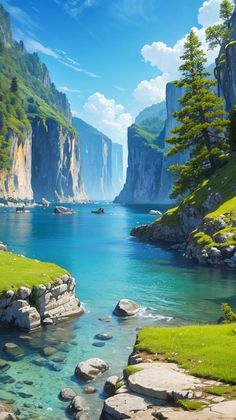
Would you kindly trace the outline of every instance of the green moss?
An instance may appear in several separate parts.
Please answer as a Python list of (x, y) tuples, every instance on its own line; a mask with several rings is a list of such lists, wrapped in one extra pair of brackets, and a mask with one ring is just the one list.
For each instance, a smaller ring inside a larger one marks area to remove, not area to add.
[(180, 222), (178, 211), (178, 207), (174, 207), (165, 212), (162, 217), (157, 219), (156, 222), (157, 222), (170, 227), (176, 227)]
[(206, 406), (206, 404), (200, 401), (195, 400), (183, 399), (177, 401), (177, 404), (186, 411), (198, 411), (202, 409)]
[(20, 256), (15, 255), (9, 252), (0, 251), (0, 294), (9, 289), (16, 290), (22, 286), (31, 287), (35, 287), (41, 284), (45, 284), (49, 282), (54, 281), (56, 277), (61, 277), (62, 275), (67, 273), (67, 271), (60, 267), (56, 265), (51, 263), (41, 262), (37, 260), (30, 259)]
[(117, 390), (121, 388), (124, 384), (124, 383), (121, 379), (119, 382), (118, 380), (115, 386), (116, 391)]
[(146, 351), (153, 354), (160, 353), (167, 360), (173, 360), (180, 364), (181, 367), (186, 369), (190, 374), (236, 384), (235, 355), (235, 335), (234, 331), (236, 324), (226, 324), (222, 325), (212, 325), (164, 328), (148, 328), (143, 330), (138, 334), (135, 349), (141, 351)]
[(236, 398), (236, 387), (234, 384), (233, 386), (229, 385), (217, 385), (209, 387), (208, 387), (206, 391), (208, 393), (216, 396), (220, 396), (225, 398), (227, 399), (231, 399)]
[(142, 371), (142, 369), (132, 365), (128, 366), (123, 370), (124, 379), (127, 380), (129, 376), (135, 373)]

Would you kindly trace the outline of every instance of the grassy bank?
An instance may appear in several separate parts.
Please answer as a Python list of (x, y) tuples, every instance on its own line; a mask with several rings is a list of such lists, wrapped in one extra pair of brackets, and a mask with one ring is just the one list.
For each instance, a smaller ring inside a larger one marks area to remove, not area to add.
[(15, 290), (22, 286), (30, 287), (34, 287), (40, 284), (45, 284), (53, 280), (57, 277), (61, 277), (67, 271), (54, 264), (50, 263), (41, 262), (37, 260), (29, 259), (24, 257), (18, 256), (8, 252), (0, 252), (0, 294), (7, 290), (11, 289)]
[(217, 325), (195, 326), (167, 328), (148, 328), (141, 331), (137, 336), (135, 350), (145, 351), (151, 354), (157, 354), (166, 360), (176, 362), (190, 373), (194, 375), (223, 381), (232, 384), (236, 384), (236, 324), (226, 324), (224, 325)]

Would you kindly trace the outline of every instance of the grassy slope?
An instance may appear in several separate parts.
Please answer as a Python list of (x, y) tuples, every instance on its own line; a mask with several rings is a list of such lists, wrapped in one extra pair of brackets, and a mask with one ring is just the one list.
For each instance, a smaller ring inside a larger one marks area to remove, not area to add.
[(45, 284), (49, 282), (54, 281), (56, 277), (59, 277), (68, 272), (55, 264), (42, 262), (15, 255), (11, 253), (0, 251), (0, 294), (5, 291), (10, 289), (17, 290), (20, 286), (31, 287), (37, 286), (40, 284)]
[[(234, 154), (230, 159), (228, 163), (216, 172), (213, 176), (206, 180), (192, 193), (188, 197), (182, 201), (181, 205), (186, 205), (200, 209), (210, 194), (218, 192), (222, 196), (222, 201), (216, 210), (206, 215), (208, 218), (216, 219), (225, 214), (225, 220), (229, 222), (229, 225), (236, 224), (236, 155)], [(178, 206), (167, 211), (161, 218), (157, 219), (157, 222), (171, 227), (175, 227), (180, 223), (179, 212), (179, 208)], [(214, 238), (202, 233), (196, 231), (195, 238), (197, 243), (207, 247), (216, 246)], [(227, 245), (236, 245), (236, 227), (229, 226), (228, 230), (234, 234), (227, 242)], [(228, 233), (224, 230), (217, 233)]]
[(235, 332), (236, 324), (226, 324), (222, 325), (190, 326), (185, 327), (163, 328), (159, 329), (155, 328), (148, 328), (143, 330), (138, 334), (135, 349), (152, 353), (158, 353), (164, 356), (168, 360), (174, 361), (178, 363), (190, 373), (198, 376), (210, 378), (236, 384), (236, 361), (235, 357), (236, 351), (236, 336)]

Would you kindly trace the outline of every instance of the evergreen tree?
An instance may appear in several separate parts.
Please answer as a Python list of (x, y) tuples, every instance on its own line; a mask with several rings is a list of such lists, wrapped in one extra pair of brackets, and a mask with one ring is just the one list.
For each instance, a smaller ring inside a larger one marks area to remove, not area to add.
[(217, 24), (209, 27), (206, 29), (206, 40), (209, 44), (209, 49), (213, 49), (218, 46), (220, 46), (220, 47), (225, 43), (230, 42), (232, 34), (232, 29), (230, 26), (230, 20), (235, 6), (231, 1), (227, 0), (222, 0), (222, 2), (220, 8), (220, 18), (221, 18), (223, 22), (221, 24)]
[(12, 93), (17, 93), (18, 89), (18, 82), (16, 77), (14, 77), (13, 79), (12, 77), (11, 85), (10, 89)]
[(189, 150), (190, 158), (186, 164), (170, 166), (170, 170), (177, 174), (178, 178), (174, 186), (172, 197), (174, 198), (191, 190), (203, 179), (215, 171), (220, 165), (221, 158), (227, 147), (223, 134), (230, 121), (222, 118), (225, 114), (223, 110), (223, 99), (215, 95), (213, 88), (215, 81), (209, 79), (209, 74), (205, 69), (206, 57), (201, 47), (201, 44), (193, 29), (187, 38), (185, 45), (185, 50), (182, 57), (183, 63), (180, 67), (182, 78), (176, 85), (185, 88), (185, 95), (179, 100), (183, 107), (180, 111), (173, 114), (176, 119), (180, 124), (171, 132), (175, 135), (167, 140), (172, 146), (168, 153), (168, 157), (185, 150)]

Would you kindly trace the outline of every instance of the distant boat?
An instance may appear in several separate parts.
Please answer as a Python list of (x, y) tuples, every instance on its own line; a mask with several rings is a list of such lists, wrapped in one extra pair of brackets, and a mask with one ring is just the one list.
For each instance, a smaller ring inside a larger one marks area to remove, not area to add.
[(105, 212), (103, 208), (99, 208), (98, 210), (92, 211), (91, 212), (91, 213), (96, 214), (104, 214)]
[(151, 215), (163, 215), (161, 214), (163, 213), (158, 210), (150, 210), (149, 213)]

